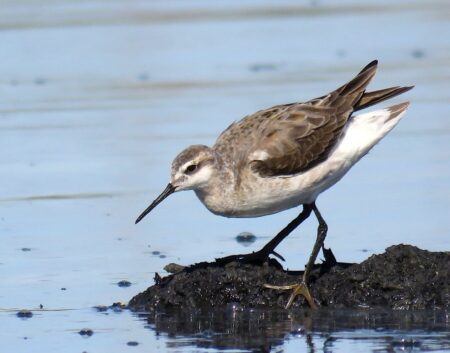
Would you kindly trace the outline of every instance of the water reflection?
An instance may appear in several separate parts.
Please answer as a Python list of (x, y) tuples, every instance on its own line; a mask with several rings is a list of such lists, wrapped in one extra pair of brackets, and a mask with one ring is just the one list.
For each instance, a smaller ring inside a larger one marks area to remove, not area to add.
[(349, 310), (286, 311), (282, 310), (241, 310), (237, 304), (222, 310), (179, 311), (143, 313), (137, 314), (157, 336), (163, 335), (167, 336), (167, 348), (196, 347), (206, 349), (214, 348), (220, 350), (228, 349), (265, 352), (275, 351), (295, 340), (295, 347), (304, 346), (308, 352), (331, 352), (336, 348), (357, 342), (375, 351), (407, 351), (416, 350), (425, 351), (450, 349), (449, 321), (448, 312), (442, 311), (427, 311)]

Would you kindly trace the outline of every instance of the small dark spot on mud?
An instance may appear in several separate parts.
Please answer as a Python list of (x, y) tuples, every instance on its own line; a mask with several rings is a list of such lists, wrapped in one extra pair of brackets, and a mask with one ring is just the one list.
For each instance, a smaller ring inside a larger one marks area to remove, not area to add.
[[(169, 273), (177, 273), (182, 271), (185, 267), (185, 266), (174, 263), (170, 263), (164, 267), (164, 270)], [(156, 284), (156, 281), (155, 282)]]
[(338, 49), (337, 52), (337, 56), (342, 58), (347, 56), (347, 51), (344, 49)]
[(44, 307), (41, 303), (39, 306), (40, 309), (43, 309)]
[(126, 305), (124, 303), (118, 302), (114, 302), (116, 303), (113, 303), (110, 307), (113, 311), (117, 313), (122, 312), (122, 310), (126, 308)]
[(241, 233), (237, 235), (235, 239), (236, 239), (237, 242), (245, 246), (247, 246), (255, 242), (257, 237), (253, 234), (249, 232), (241, 232)]
[(37, 85), (43, 85), (47, 83), (47, 80), (41, 77), (39, 77), (35, 79), (34, 82)]
[(158, 285), (160, 284), (161, 280), (161, 276), (156, 272), (155, 271), (154, 280), (155, 284)]
[(90, 337), (91, 336), (94, 334), (93, 330), (89, 328), (83, 328), (85, 329), (81, 329), (78, 333), (82, 336)]
[(94, 306), (94, 309), (99, 312), (106, 312), (108, 310), (108, 306), (104, 305), (97, 305), (99, 306)]
[(120, 287), (128, 287), (132, 285), (132, 283), (130, 281), (126, 280), (122, 280), (120, 281), (116, 284)]
[(143, 73), (139, 73), (137, 77), (138, 79), (138, 80), (142, 81), (146, 81), (149, 80), (150, 76), (148, 73), (142, 72)]
[(22, 249), (21, 247), (21, 251), (26, 252), (28, 252), (32, 250), (32, 249), (27, 247), (23, 247)]
[(158, 258), (166, 258), (166, 255), (162, 254), (158, 256), (160, 257)]
[(31, 318), (33, 315), (33, 313), (29, 310), (24, 309), (19, 311), (16, 314), (17, 317), (25, 319), (27, 318)]
[(424, 57), (425, 56), (425, 52), (421, 49), (414, 49), (411, 53), (411, 55), (413, 58), (420, 59)]
[(68, 289), (65, 287), (63, 287), (59, 290), (66, 291)]
[(140, 344), (136, 341), (130, 341), (126, 343), (128, 344), (126, 345), (131, 346), (137, 346)]
[(152, 251), (152, 255), (160, 255), (161, 254), (160, 251), (158, 251), (154, 250), (156, 251)]

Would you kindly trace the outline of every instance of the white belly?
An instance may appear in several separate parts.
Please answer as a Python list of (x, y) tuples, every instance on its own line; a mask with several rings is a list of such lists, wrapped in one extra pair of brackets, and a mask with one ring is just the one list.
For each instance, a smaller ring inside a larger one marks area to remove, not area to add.
[(339, 181), (350, 168), (352, 164), (345, 160), (330, 159), (306, 172), (289, 177), (259, 178), (257, 182), (253, 186), (253, 190), (241, 196), (235, 206), (235, 212), (228, 217), (255, 217), (267, 215), (275, 213), (304, 204), (308, 204), (314, 202), (320, 193), (327, 189)]

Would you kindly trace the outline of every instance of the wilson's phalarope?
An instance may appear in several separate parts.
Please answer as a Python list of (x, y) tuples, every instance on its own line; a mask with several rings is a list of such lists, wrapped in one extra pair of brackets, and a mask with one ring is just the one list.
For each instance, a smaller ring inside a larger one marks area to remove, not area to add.
[(171, 180), (165, 189), (137, 219), (136, 224), (164, 199), (175, 191), (193, 190), (205, 206), (215, 214), (228, 217), (257, 217), (275, 213), (303, 204), (303, 211), (259, 251), (250, 254), (230, 256), (219, 260), (225, 262), (235, 260), (250, 262), (263, 262), (272, 254), (280, 257), (274, 250), (278, 244), (313, 212), (319, 223), (317, 237), (300, 283), (281, 287), (266, 285), (270, 288), (293, 290), (286, 307), (290, 306), (297, 295), (304, 295), (312, 308), (315, 304), (307, 286), (311, 270), (327, 233), (327, 226), (315, 203), (318, 195), (341, 179), (347, 171), (397, 124), (408, 107), (409, 102), (394, 105), (384, 109), (355, 116), (351, 114), (407, 91), (414, 87), (393, 87), (370, 92), (364, 91), (376, 73), (377, 61), (373, 61), (349, 82), (327, 95), (302, 103), (279, 105), (254, 113), (231, 125), (221, 134), (212, 148), (202, 145), (193, 145), (181, 152), (172, 163)]

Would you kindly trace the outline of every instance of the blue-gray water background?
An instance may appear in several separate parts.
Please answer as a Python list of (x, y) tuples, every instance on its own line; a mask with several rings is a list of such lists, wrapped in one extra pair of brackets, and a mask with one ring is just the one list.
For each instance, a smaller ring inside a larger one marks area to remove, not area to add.
[[(357, 262), (396, 243), (409, 243), (428, 250), (450, 250), (450, 3), (446, 1), (236, 1), (138, 1), (0, 0), (0, 305), (0, 350), (19, 352), (119, 352), (128, 351), (197, 352), (215, 351), (214, 347), (200, 348), (186, 337), (187, 344), (176, 344), (180, 338), (157, 334), (131, 313), (105, 315), (90, 309), (94, 305), (124, 302), (153, 283), (152, 277), (171, 261), (186, 264), (259, 248), (300, 211), (294, 209), (270, 217), (237, 220), (213, 216), (190, 191), (173, 195), (136, 227), (133, 220), (167, 184), (171, 160), (182, 149), (192, 143), (213, 144), (217, 135), (233, 121), (272, 105), (309, 99), (326, 93), (352, 77), (371, 60), (379, 59), (379, 70), (371, 89), (397, 85), (416, 85), (415, 89), (391, 102), (409, 100), (413, 103), (403, 121), (337, 185), (317, 200), (330, 229), (326, 242), (340, 261)], [(313, 244), (316, 224), (313, 218), (281, 244), (277, 251), (284, 255), (288, 268), (302, 268)], [(330, 351), (373, 350), (380, 349), (376, 331), (358, 330), (339, 336)], [(278, 351), (295, 352), (307, 349), (304, 336), (293, 335), (277, 346)], [(257, 235), (257, 241), (245, 249), (234, 238), (244, 230)], [(16, 308), (37, 309), (41, 303), (46, 311), (35, 311), (34, 317), (25, 321), (15, 317)], [(437, 349), (444, 349), (441, 333), (423, 330), (412, 335), (437, 335)], [(94, 336), (84, 339), (76, 333), (85, 326), (94, 330)], [(123, 278), (133, 283), (124, 289), (115, 284)], [(138, 347), (125, 345), (129, 341), (139, 341)], [(320, 332), (313, 333), (321, 345)], [(404, 334), (391, 331), (393, 337)]]

